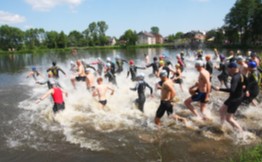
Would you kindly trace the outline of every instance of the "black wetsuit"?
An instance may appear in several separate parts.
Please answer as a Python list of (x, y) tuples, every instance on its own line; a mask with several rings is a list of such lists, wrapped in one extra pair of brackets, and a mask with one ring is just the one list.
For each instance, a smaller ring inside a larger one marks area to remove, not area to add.
[(145, 101), (146, 101), (145, 93), (145, 89), (147, 86), (150, 90), (151, 96), (153, 92), (153, 90), (151, 86), (149, 86), (149, 84), (144, 81), (138, 81), (138, 82), (135, 88), (131, 88), (131, 90), (137, 90), (138, 94), (138, 99), (136, 99), (136, 103), (138, 104), (139, 111), (140, 109), (143, 113), (144, 105)]
[(213, 71), (213, 63), (211, 61), (207, 61), (206, 65), (206, 69), (209, 73), (210, 75), (210, 80), (211, 82)]
[(132, 67), (131, 65), (127, 74), (128, 77), (130, 72), (131, 74), (131, 80), (134, 81), (136, 80), (136, 77), (137, 69), (146, 69), (142, 67), (140, 67), (133, 65)]
[(244, 96), (244, 100), (243, 102), (247, 104), (251, 103), (253, 99), (254, 99), (258, 96), (259, 92), (260, 89), (259, 84), (261, 80), (261, 75), (259, 71), (257, 70), (255, 70), (248, 74), (247, 79), (247, 90), (249, 91), (250, 95), (249, 97)]
[(59, 78), (59, 71), (61, 71), (65, 76), (66, 74), (60, 67), (56, 66), (53, 66), (49, 68), (48, 67), (47, 72), (51, 71), (54, 78)]
[(114, 76), (116, 71), (115, 67), (115, 63), (114, 63), (111, 61), (110, 61), (106, 63), (110, 63), (110, 71)]
[(148, 67), (152, 67), (152, 73), (153, 75), (157, 74), (159, 68), (159, 64), (158, 61), (154, 61), (154, 62), (148, 65), (146, 65), (147, 69)]
[(219, 81), (223, 81), (226, 88), (230, 88), (228, 86), (228, 77), (227, 68), (225, 63), (220, 63), (219, 68), (219, 69), (217, 70), (222, 71), (221, 74), (218, 75), (218, 77)]
[(97, 73), (101, 76), (103, 71), (104, 65), (104, 63), (102, 62), (98, 62), (97, 65)]
[(126, 60), (122, 59), (117, 59), (116, 62), (117, 68), (116, 73), (121, 73), (123, 70), (123, 66), (124, 62), (127, 63), (128, 63)]
[(233, 75), (231, 81), (231, 87), (230, 89), (226, 88), (226, 89), (221, 88), (218, 90), (230, 93), (229, 97), (224, 103), (228, 108), (227, 112), (230, 113), (235, 113), (237, 109), (240, 105), (243, 100), (245, 94), (244, 91), (243, 86), (248, 84), (247, 83), (245, 77), (239, 73), (237, 73)]
[(116, 78), (114, 74), (112, 74), (111, 70), (108, 70), (107, 73), (106, 71), (104, 76), (109, 79), (108, 80), (108, 81), (116, 85), (117, 85)]

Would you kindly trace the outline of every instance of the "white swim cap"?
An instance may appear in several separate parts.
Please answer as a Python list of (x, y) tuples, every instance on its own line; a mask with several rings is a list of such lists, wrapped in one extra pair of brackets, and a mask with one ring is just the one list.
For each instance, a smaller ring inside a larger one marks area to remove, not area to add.
[(160, 72), (160, 77), (167, 77), (167, 72), (168, 71), (164, 70)]
[(143, 80), (145, 76), (145, 74), (143, 73), (139, 73), (137, 76), (138, 79), (142, 79)]
[(111, 58), (109, 57), (108, 56), (106, 60), (108, 61), (111, 61)]
[(199, 60), (195, 62), (195, 66), (198, 66), (203, 67), (204, 66), (204, 62), (201, 60)]

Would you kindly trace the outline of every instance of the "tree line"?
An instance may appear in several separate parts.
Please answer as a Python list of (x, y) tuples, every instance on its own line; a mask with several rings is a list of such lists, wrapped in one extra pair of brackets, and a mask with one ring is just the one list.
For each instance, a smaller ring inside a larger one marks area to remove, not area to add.
[(214, 38), (213, 43), (217, 44), (232, 45), (236, 45), (244, 47), (249, 47), (260, 46), (261, 48), (262, 42), (262, 1), (260, 0), (236, 0), (235, 4), (234, 5), (231, 9), (229, 13), (226, 15), (224, 20), (225, 24), (221, 27), (217, 29), (211, 30), (206, 33), (207, 40), (212, 38), (213, 37)]

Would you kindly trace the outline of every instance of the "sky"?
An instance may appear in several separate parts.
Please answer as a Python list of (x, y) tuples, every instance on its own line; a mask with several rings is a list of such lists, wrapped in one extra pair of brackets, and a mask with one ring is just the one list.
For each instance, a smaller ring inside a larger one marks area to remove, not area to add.
[(236, 0), (0, 0), (0, 25), (6, 25), (17, 27), (23, 30), (26, 30), (30, 28), (42, 28), (48, 31), (53, 30), (59, 32), (63, 31), (67, 34), (71, 31), (76, 30), (81, 32), (88, 28), (88, 25), (93, 22), (101, 21), (105, 21), (109, 28), (106, 32), (106, 35), (118, 37), (122, 35), (127, 29), (135, 30), (136, 32), (145, 31), (149, 32), (152, 26), (157, 26), (160, 30), (160, 34), (166, 36), (180, 32), (188, 32), (192, 30), (206, 31), (220, 27), (224, 24), (224, 19), (226, 14), (229, 13)]

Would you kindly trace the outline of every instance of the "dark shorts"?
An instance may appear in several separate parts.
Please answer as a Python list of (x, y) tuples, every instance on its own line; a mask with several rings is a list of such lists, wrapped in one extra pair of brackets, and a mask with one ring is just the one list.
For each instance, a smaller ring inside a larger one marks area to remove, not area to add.
[(197, 93), (190, 98), (194, 101), (198, 101), (202, 103), (206, 103), (205, 98), (206, 100), (206, 93), (199, 92), (195, 92)]
[(237, 109), (241, 104), (243, 100), (243, 98), (231, 99), (233, 98), (229, 98), (223, 103), (228, 107), (227, 111), (228, 113), (233, 114), (235, 113)]
[(64, 102), (61, 104), (55, 103), (53, 107), (54, 114), (55, 113), (59, 111), (66, 109), (65, 108)]
[(104, 106), (107, 104), (107, 100), (101, 100), (98, 102)]
[(170, 101), (161, 101), (160, 105), (156, 113), (156, 117), (159, 118), (160, 118), (164, 115), (165, 111), (167, 112), (168, 116), (173, 113), (173, 106)]
[(183, 83), (183, 80), (179, 78), (179, 79), (174, 80), (174, 83), (181, 84)]
[(86, 81), (86, 76), (78, 76), (74, 78), (77, 80), (75, 81)]

